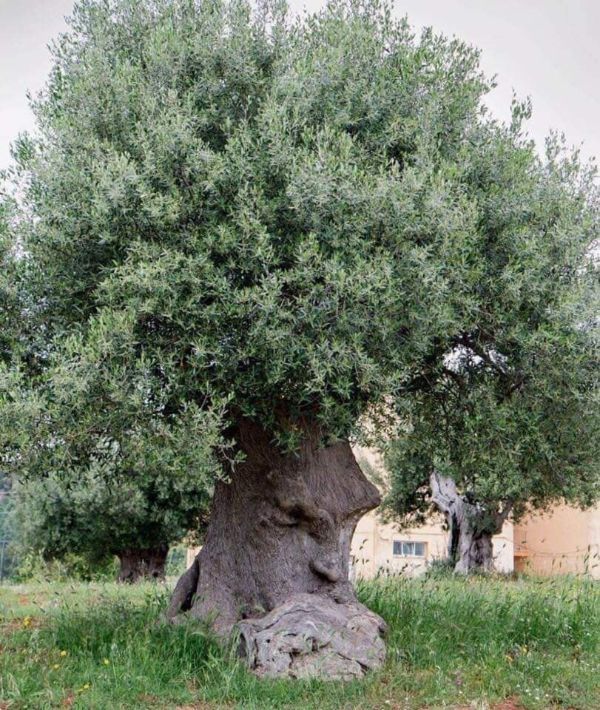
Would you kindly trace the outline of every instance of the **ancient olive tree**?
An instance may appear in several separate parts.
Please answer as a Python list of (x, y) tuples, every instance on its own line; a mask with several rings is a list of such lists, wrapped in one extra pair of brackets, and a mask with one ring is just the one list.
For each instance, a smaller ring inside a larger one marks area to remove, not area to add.
[[(219, 440), (210, 440), (216, 481), (208, 530), (201, 553), (176, 588), (169, 612), (211, 619), (217, 631), (226, 635), (238, 621), (248, 654), (259, 671), (352, 676), (381, 661), (380, 620), (357, 603), (348, 576), (349, 545), (357, 519), (380, 502), (378, 490), (362, 475), (350, 448), (351, 437), (378, 433), (392, 420), (390, 405), (454, 339), (475, 330), (480, 313), (467, 310), (463, 298), (493, 259), (497, 234), (502, 232), (505, 204), (493, 198), (493, 179), (476, 166), (480, 144), (495, 135), (502, 147), (486, 169), (491, 172), (513, 162), (532, 173), (522, 200), (544, 183), (544, 169), (515, 130), (489, 121), (480, 100), (491, 85), (481, 74), (476, 51), (427, 31), (419, 39), (378, 2), (331, 2), (320, 14), (289, 23), (284, 2), (259, 3), (181, 0), (83, 0), (76, 7), (70, 31), (54, 45), (54, 66), (46, 88), (35, 103), (39, 137), (21, 140), (16, 150), (25, 191), (20, 238), (41, 279), (35, 284), (55, 341), (76, 338), (65, 368), (77, 370), (79, 347), (94, 353), (125, 387), (130, 367), (154, 379), (153, 394), (170, 426), (186, 428), (189, 411), (219, 422)], [(551, 211), (531, 216), (531, 239), (556, 228)], [(527, 255), (515, 251), (514, 269), (527, 269)], [(120, 324), (103, 330), (100, 349), (94, 345), (102, 322)], [(476, 194), (481, 181), (491, 198), (483, 204)], [(325, 648), (319, 668), (309, 658)], [(319, 621), (309, 634), (306, 616)], [(280, 653), (265, 651), (269, 638)], [(196, 446), (203, 447), (203, 431), (197, 431)]]
[(420, 522), (433, 508), (444, 513), (449, 529), (449, 558), (457, 572), (493, 569), (492, 536), (499, 533), (509, 516), (515, 522), (529, 512), (564, 502), (584, 507), (591, 505), (600, 497), (600, 400), (599, 396), (600, 342), (597, 317), (600, 297), (596, 238), (599, 224), (598, 199), (593, 170), (580, 165), (575, 155), (561, 157), (557, 140), (550, 140), (543, 172), (532, 159), (521, 163), (501, 159), (502, 144), (487, 144), (468, 168), (479, 173), (478, 183), (468, 182), (481, 208), (481, 254), (471, 253), (470, 258), (478, 265), (475, 280), (463, 288), (463, 304), (458, 306), (471, 326), (446, 341), (444, 354), (430, 360), (412, 384), (411, 395), (397, 398), (398, 434), (386, 448), (385, 458), (391, 483), (386, 509), (405, 523)]

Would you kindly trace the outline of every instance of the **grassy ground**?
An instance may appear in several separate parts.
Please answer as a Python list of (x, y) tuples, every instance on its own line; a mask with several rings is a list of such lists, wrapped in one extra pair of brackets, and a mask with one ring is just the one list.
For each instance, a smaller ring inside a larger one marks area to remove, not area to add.
[(493, 708), (511, 710), (518, 708), (600, 708), (600, 587), (592, 582), (572, 579), (532, 580), (473, 579), (469, 580), (443, 578), (424, 580), (389, 580), (362, 584), (360, 598), (385, 618), (389, 624), (388, 659), (384, 670), (359, 683), (257, 681), (197, 627), (173, 628), (157, 622), (168, 595), (164, 588), (147, 585), (129, 589), (110, 584), (61, 584), (0, 587), (0, 708), (97, 708), (101, 710), (124, 708), (303, 708)]

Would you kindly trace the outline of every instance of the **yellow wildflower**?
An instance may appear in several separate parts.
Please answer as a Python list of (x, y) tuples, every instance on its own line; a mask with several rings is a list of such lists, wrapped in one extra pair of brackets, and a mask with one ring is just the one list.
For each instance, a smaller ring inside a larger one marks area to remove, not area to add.
[(30, 616), (26, 616), (23, 620), (23, 626), (26, 628), (30, 626), (31, 624), (31, 618)]
[(65, 650), (61, 650), (60, 652), (60, 656), (62, 657), (66, 657), (68, 654), (69, 653)]
[(111, 663), (110, 662), (108, 658), (104, 658), (103, 660), (103, 664), (106, 666), (107, 666)]

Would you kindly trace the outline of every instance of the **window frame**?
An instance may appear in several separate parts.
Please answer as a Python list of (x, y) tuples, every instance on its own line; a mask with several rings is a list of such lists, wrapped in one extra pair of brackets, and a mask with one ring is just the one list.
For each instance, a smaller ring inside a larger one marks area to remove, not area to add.
[[(394, 557), (404, 557), (414, 559), (425, 559), (427, 555), (427, 543), (424, 541), (398, 540), (393, 540), (392, 553)], [(421, 546), (422, 554), (417, 553), (417, 546)], [(400, 551), (396, 553), (397, 545)], [(412, 552), (408, 551), (412, 549)]]

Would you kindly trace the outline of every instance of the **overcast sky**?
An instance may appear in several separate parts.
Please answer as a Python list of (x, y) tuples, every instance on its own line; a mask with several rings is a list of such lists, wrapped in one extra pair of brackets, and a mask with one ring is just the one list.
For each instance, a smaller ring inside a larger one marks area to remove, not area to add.
[[(487, 73), (498, 75), (499, 87), (487, 101), (493, 113), (501, 118), (507, 118), (513, 88), (520, 97), (531, 96), (535, 110), (529, 131), (539, 143), (551, 128), (564, 131), (571, 143), (584, 143), (584, 154), (600, 156), (600, 0), (396, 0), (397, 14), (407, 16), (417, 28), (428, 25), (448, 35), (455, 35), (483, 49), (482, 64)], [(28, 89), (35, 92), (42, 86), (51, 65), (47, 43), (65, 28), (64, 16), (70, 13), (74, 0), (0, 0), (0, 170), (9, 163), (9, 144), (20, 132), (33, 128), (33, 120), (25, 95)], [(293, 10), (316, 9), (323, 4), (322, 0), (290, 0)]]

